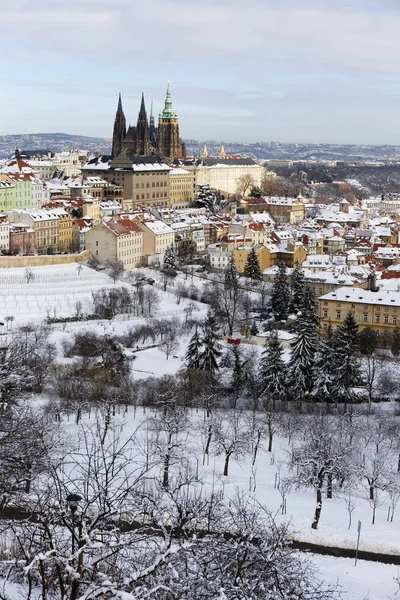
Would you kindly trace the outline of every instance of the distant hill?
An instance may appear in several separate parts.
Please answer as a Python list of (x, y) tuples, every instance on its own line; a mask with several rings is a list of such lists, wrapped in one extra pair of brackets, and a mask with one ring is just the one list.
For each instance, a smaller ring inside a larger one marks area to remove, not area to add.
[(10, 156), (14, 153), (16, 146), (21, 150), (36, 150), (48, 149), (49, 151), (58, 152), (74, 149), (78, 149), (93, 152), (105, 153), (110, 153), (111, 149), (111, 140), (106, 138), (101, 138), (60, 133), (33, 133), (31, 134), (20, 134), (0, 136), (0, 158), (6, 158)]

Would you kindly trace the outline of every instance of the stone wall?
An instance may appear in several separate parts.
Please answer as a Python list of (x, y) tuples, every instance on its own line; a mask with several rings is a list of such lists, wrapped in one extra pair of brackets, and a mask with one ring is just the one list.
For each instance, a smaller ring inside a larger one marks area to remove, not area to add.
[(90, 254), (87, 250), (78, 254), (64, 254), (48, 255), (26, 256), (0, 256), (0, 269), (5, 268), (19, 267), (24, 268), (28, 267), (45, 266), (69, 264), (88, 260), (90, 258)]

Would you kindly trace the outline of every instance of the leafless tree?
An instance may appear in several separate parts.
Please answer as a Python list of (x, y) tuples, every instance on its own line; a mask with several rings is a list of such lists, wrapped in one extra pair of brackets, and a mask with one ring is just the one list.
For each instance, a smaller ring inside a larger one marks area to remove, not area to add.
[(111, 259), (106, 261), (105, 265), (109, 270), (111, 278), (112, 278), (115, 284), (117, 280), (123, 272), (124, 270), (124, 265), (122, 261), (117, 259), (113, 259), (112, 261)]
[(214, 427), (214, 446), (217, 454), (222, 454), (224, 458), (223, 476), (228, 476), (229, 470), (229, 462), (232, 457), (237, 459), (244, 456), (249, 450), (249, 434), (244, 415), (238, 411), (231, 411), (225, 418), (220, 415), (215, 416)]
[(332, 420), (328, 421), (327, 417), (319, 416), (312, 419), (309, 424), (302, 440), (293, 447), (291, 463), (295, 471), (294, 480), (297, 486), (311, 487), (316, 492), (316, 504), (314, 518), (311, 527), (317, 530), (321, 514), (323, 486), (326, 482), (328, 498), (332, 496), (332, 482), (334, 478), (339, 478), (343, 472), (344, 457), (349, 451), (347, 441), (340, 438)]
[(247, 191), (253, 186), (255, 185), (255, 182), (253, 176), (249, 174), (245, 174), (240, 177), (237, 183), (237, 194), (245, 196)]
[(162, 341), (159, 343), (159, 347), (163, 352), (166, 356), (167, 361), (171, 355), (179, 348), (179, 344), (176, 338), (175, 332), (170, 332), (165, 336), (164, 336)]
[(32, 281), (34, 280), (35, 276), (33, 269), (32, 269), (28, 267), (28, 268), (25, 269), (24, 273), (26, 281), (29, 284), (31, 280)]

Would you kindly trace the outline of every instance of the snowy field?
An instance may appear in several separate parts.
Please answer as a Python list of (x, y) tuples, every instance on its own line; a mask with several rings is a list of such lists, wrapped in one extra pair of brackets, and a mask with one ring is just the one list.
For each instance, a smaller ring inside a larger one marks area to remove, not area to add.
[[(251, 452), (247, 452), (239, 460), (231, 459), (228, 478), (222, 475), (224, 458), (212, 446), (208, 463), (203, 466), (204, 432), (203, 426), (205, 418), (201, 409), (191, 411), (189, 428), (181, 434), (185, 444), (185, 457), (189, 458), (194, 469), (198, 469), (200, 483), (209, 489), (214, 486), (226, 499), (234, 494), (237, 488), (253, 496), (269, 509), (278, 521), (289, 521), (295, 539), (314, 543), (355, 549), (357, 537), (357, 521), (362, 522), (360, 549), (400, 555), (400, 513), (395, 512), (393, 522), (387, 520), (389, 500), (384, 493), (377, 508), (375, 525), (371, 523), (372, 511), (366, 486), (359, 486), (355, 491), (355, 506), (352, 516), (352, 527), (348, 529), (348, 513), (344, 499), (336, 494), (329, 501), (324, 494), (321, 519), (317, 531), (311, 528), (315, 505), (315, 494), (310, 490), (291, 488), (286, 499), (286, 514), (281, 515), (282, 497), (275, 483), (288, 475), (289, 446), (287, 438), (275, 436), (272, 453), (267, 453), (265, 437), (253, 468)], [(110, 289), (119, 286), (132, 287), (127, 283), (119, 282), (115, 284), (105, 272), (97, 272), (85, 266), (66, 265), (50, 267), (37, 267), (32, 269), (34, 276), (28, 283), (24, 269), (11, 269), (0, 271), (1, 320), (8, 316), (14, 316), (14, 327), (49, 317), (72, 316), (77, 302), (82, 302), (82, 312), (89, 313), (93, 311), (92, 294), (102, 288)], [(361, 561), (354, 567), (354, 560), (321, 556), (309, 555), (326, 581), (332, 583), (339, 581), (349, 600), (385, 600), (393, 598), (397, 588), (394, 578), (398, 576), (399, 567)], [(188, 340), (188, 335), (179, 337), (179, 346), (169, 358), (158, 348), (139, 349), (132, 364), (132, 373), (136, 379), (175, 373), (182, 367)], [(69, 361), (62, 355), (61, 342), (78, 331), (93, 330), (100, 334), (109, 333), (121, 336), (129, 326), (146, 323), (146, 319), (129, 315), (118, 315), (110, 321), (94, 322), (77, 322), (54, 325), (49, 339), (57, 345), (59, 361)], [(208, 307), (199, 302), (184, 298), (177, 304), (174, 288), (179, 281), (190, 285), (192, 279), (179, 275), (174, 284), (169, 283), (167, 291), (163, 292), (161, 278), (156, 276), (155, 290), (161, 299), (154, 318), (185, 318), (185, 308), (192, 307), (192, 318), (203, 319)], [(140, 425), (145, 432), (147, 418), (153, 412), (139, 408), (135, 413), (132, 408), (115, 416), (115, 423), (125, 422), (123, 435), (127, 435)], [(62, 419), (70, 440), (78, 435), (73, 415)], [(193, 279), (193, 284), (200, 291), (206, 282)], [(15, 595), (10, 594), (11, 600), (23, 598), (19, 592), (14, 590)], [(84, 418), (85, 424), (93, 423), (93, 416)], [(261, 353), (262, 347), (252, 347), (256, 353)], [(251, 415), (246, 414), (243, 418), (249, 422)]]
[[(116, 287), (125, 287), (132, 291), (131, 283), (121, 281), (114, 282), (106, 271), (98, 272), (84, 265), (69, 264), (41, 267), (34, 267), (29, 270), (32, 277), (28, 282), (27, 270), (16, 268), (0, 269), (0, 321), (4, 321), (8, 317), (13, 317), (13, 325), (21, 325), (35, 321), (42, 321), (48, 317), (56, 318), (73, 316), (76, 312), (76, 304), (81, 302), (81, 310), (83, 314), (93, 312), (92, 294), (101, 289), (112, 289)], [(156, 289), (161, 301), (158, 306), (157, 317), (184, 315), (184, 309), (190, 302), (184, 299), (178, 307), (172, 290), (163, 294), (158, 286)], [(116, 316), (115, 323), (128, 321), (141, 321), (132, 315)], [(86, 322), (78, 322), (71, 325), (71, 329), (77, 330), (90, 325)], [(142, 270), (150, 275), (152, 271), (148, 270)]]
[(356, 567), (353, 559), (337, 558), (312, 554), (306, 555), (317, 568), (322, 579), (327, 583), (334, 584), (337, 582), (341, 585), (346, 600), (392, 600), (399, 598), (396, 594), (398, 590), (395, 580), (400, 574), (400, 567), (397, 566), (358, 560)]
[(122, 283), (114, 284), (111, 278), (104, 272), (98, 272), (83, 265), (68, 264), (43, 267), (34, 267), (29, 270), (32, 274), (32, 278), (28, 283), (25, 269), (13, 268), (0, 270), (0, 294), (1, 310), (0, 317), (3, 321), (7, 316), (14, 317), (15, 324), (24, 324), (28, 322), (43, 320), (47, 317), (66, 317), (74, 314), (76, 303), (81, 301), (83, 313), (92, 312), (92, 293), (102, 288), (111, 288), (116, 285), (128, 285)]
[[(220, 492), (225, 501), (233, 496), (238, 489), (257, 499), (273, 514), (277, 522), (289, 522), (293, 538), (314, 543), (356, 549), (357, 521), (362, 521), (360, 549), (400, 555), (400, 517), (395, 514), (393, 522), (387, 522), (388, 500), (378, 507), (375, 525), (371, 523), (371, 507), (367, 498), (367, 488), (359, 487), (356, 492), (356, 507), (352, 516), (352, 526), (348, 530), (348, 515), (345, 503), (335, 492), (333, 499), (327, 500), (324, 492), (322, 514), (318, 530), (312, 530), (311, 524), (315, 508), (315, 494), (310, 490), (292, 488), (287, 495), (287, 514), (281, 515), (282, 497), (275, 485), (276, 480), (287, 475), (288, 446), (287, 439), (278, 436), (275, 440), (272, 454), (267, 452), (265, 440), (253, 468), (251, 452), (246, 453), (237, 460), (231, 459), (228, 478), (223, 476), (224, 455), (217, 455), (215, 447), (212, 443), (208, 464), (202, 465), (205, 437), (203, 425), (205, 418), (202, 410), (192, 410), (190, 416), (190, 422), (180, 436), (183, 454), (191, 463), (194, 470), (198, 470), (200, 485), (209, 492), (213, 490)], [(397, 586), (394, 580), (399, 575), (400, 567), (364, 561), (359, 561), (355, 568), (354, 560), (304, 554), (317, 565), (322, 577), (329, 583), (339, 582), (349, 600), (384, 600), (394, 597)], [(151, 409), (122, 410), (115, 418), (115, 423), (123, 424), (122, 440), (140, 426), (142, 439), (147, 437), (147, 418), (154, 414)], [(70, 440), (77, 435), (77, 427), (72, 416), (63, 420)], [(154, 477), (161, 478), (161, 462), (153, 470)], [(85, 418), (85, 424), (94, 423), (94, 414), (91, 419)], [(251, 414), (245, 414), (243, 419), (250, 418)]]

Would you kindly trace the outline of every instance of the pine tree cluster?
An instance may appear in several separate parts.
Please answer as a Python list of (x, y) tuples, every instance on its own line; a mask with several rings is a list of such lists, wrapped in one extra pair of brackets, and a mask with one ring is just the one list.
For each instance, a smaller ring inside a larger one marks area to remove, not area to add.
[(209, 311), (199, 334), (199, 327), (195, 327), (195, 332), (189, 342), (185, 357), (186, 368), (190, 370), (198, 370), (207, 372), (213, 380), (219, 369), (219, 359), (222, 353), (222, 347), (220, 342), (219, 327), (215, 315)]

